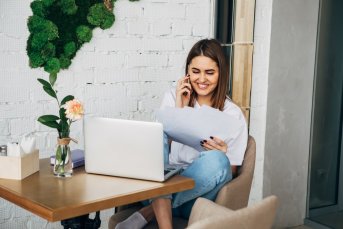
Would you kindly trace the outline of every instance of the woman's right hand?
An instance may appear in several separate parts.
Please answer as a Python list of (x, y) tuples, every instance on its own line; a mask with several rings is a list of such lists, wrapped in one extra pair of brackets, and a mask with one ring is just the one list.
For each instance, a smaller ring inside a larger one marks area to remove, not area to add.
[(190, 101), (190, 96), (192, 92), (192, 88), (190, 83), (189, 82), (189, 75), (187, 75), (178, 80), (176, 90), (176, 102), (175, 107), (182, 108), (185, 106), (188, 106)]

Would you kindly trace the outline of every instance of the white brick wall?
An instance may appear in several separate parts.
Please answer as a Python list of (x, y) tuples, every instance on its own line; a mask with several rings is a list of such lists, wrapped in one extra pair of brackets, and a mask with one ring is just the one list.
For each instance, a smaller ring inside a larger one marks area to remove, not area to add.
[[(60, 99), (70, 93), (85, 103), (86, 115), (92, 115), (142, 120), (153, 120), (153, 110), (158, 107), (161, 101), (164, 91), (170, 87), (174, 81), (183, 75), (185, 58), (190, 48), (197, 40), (211, 36), (211, 30), (210, 19), (213, 15), (211, 5), (213, 0), (141, 0), (137, 2), (130, 2), (126, 0), (118, 0), (114, 10), (116, 18), (114, 26), (107, 30), (97, 29), (93, 31), (93, 38), (91, 42), (84, 45), (78, 53), (69, 69), (60, 73), (56, 85)], [(48, 74), (41, 69), (29, 69), (28, 64), (28, 58), (25, 52), (27, 38), (29, 34), (26, 26), (27, 18), (31, 15), (30, 0), (16, 0), (4, 1), (0, 0), (0, 75), (1, 79), (0, 90), (0, 145), (10, 141), (18, 141), (24, 134), (33, 132), (36, 137), (41, 158), (52, 155), (57, 135), (55, 131), (40, 124), (35, 120), (41, 115), (50, 113), (57, 114), (57, 104), (42, 89), (36, 78), (47, 78)], [(59, 223), (49, 223), (45, 220), (0, 198), (0, 228), (62, 228)], [(77, 122), (72, 125), (72, 136), (80, 140), (80, 144), (72, 146), (83, 148), (82, 133), (82, 122)], [(101, 213), (102, 221), (102, 228), (107, 228), (107, 219), (114, 213), (112, 208)]]

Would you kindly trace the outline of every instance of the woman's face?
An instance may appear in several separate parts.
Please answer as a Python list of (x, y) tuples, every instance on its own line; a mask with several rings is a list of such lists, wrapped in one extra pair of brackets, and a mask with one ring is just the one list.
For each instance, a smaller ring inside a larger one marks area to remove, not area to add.
[(210, 58), (205, 56), (197, 56), (192, 59), (188, 67), (188, 74), (190, 75), (190, 79), (193, 90), (197, 93), (199, 99), (201, 97), (208, 99), (210, 99), (214, 91), (218, 84), (219, 73), (219, 69), (216, 62)]

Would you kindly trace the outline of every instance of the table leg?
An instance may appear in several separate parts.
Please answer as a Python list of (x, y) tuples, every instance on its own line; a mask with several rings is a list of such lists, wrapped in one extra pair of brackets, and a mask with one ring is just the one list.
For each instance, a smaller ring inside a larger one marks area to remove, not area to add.
[(96, 229), (100, 228), (101, 222), (100, 217), (100, 213), (98, 210), (94, 219), (90, 219), (88, 214), (64, 220), (61, 221), (61, 225), (65, 228), (63, 229)]

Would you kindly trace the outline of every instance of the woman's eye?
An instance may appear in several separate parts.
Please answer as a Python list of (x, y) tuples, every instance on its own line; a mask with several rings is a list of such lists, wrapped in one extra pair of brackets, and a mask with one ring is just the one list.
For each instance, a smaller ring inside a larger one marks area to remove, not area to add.
[(207, 72), (207, 75), (213, 75), (215, 73), (213, 72)]
[(195, 71), (193, 71), (193, 74), (199, 74), (201, 72)]

